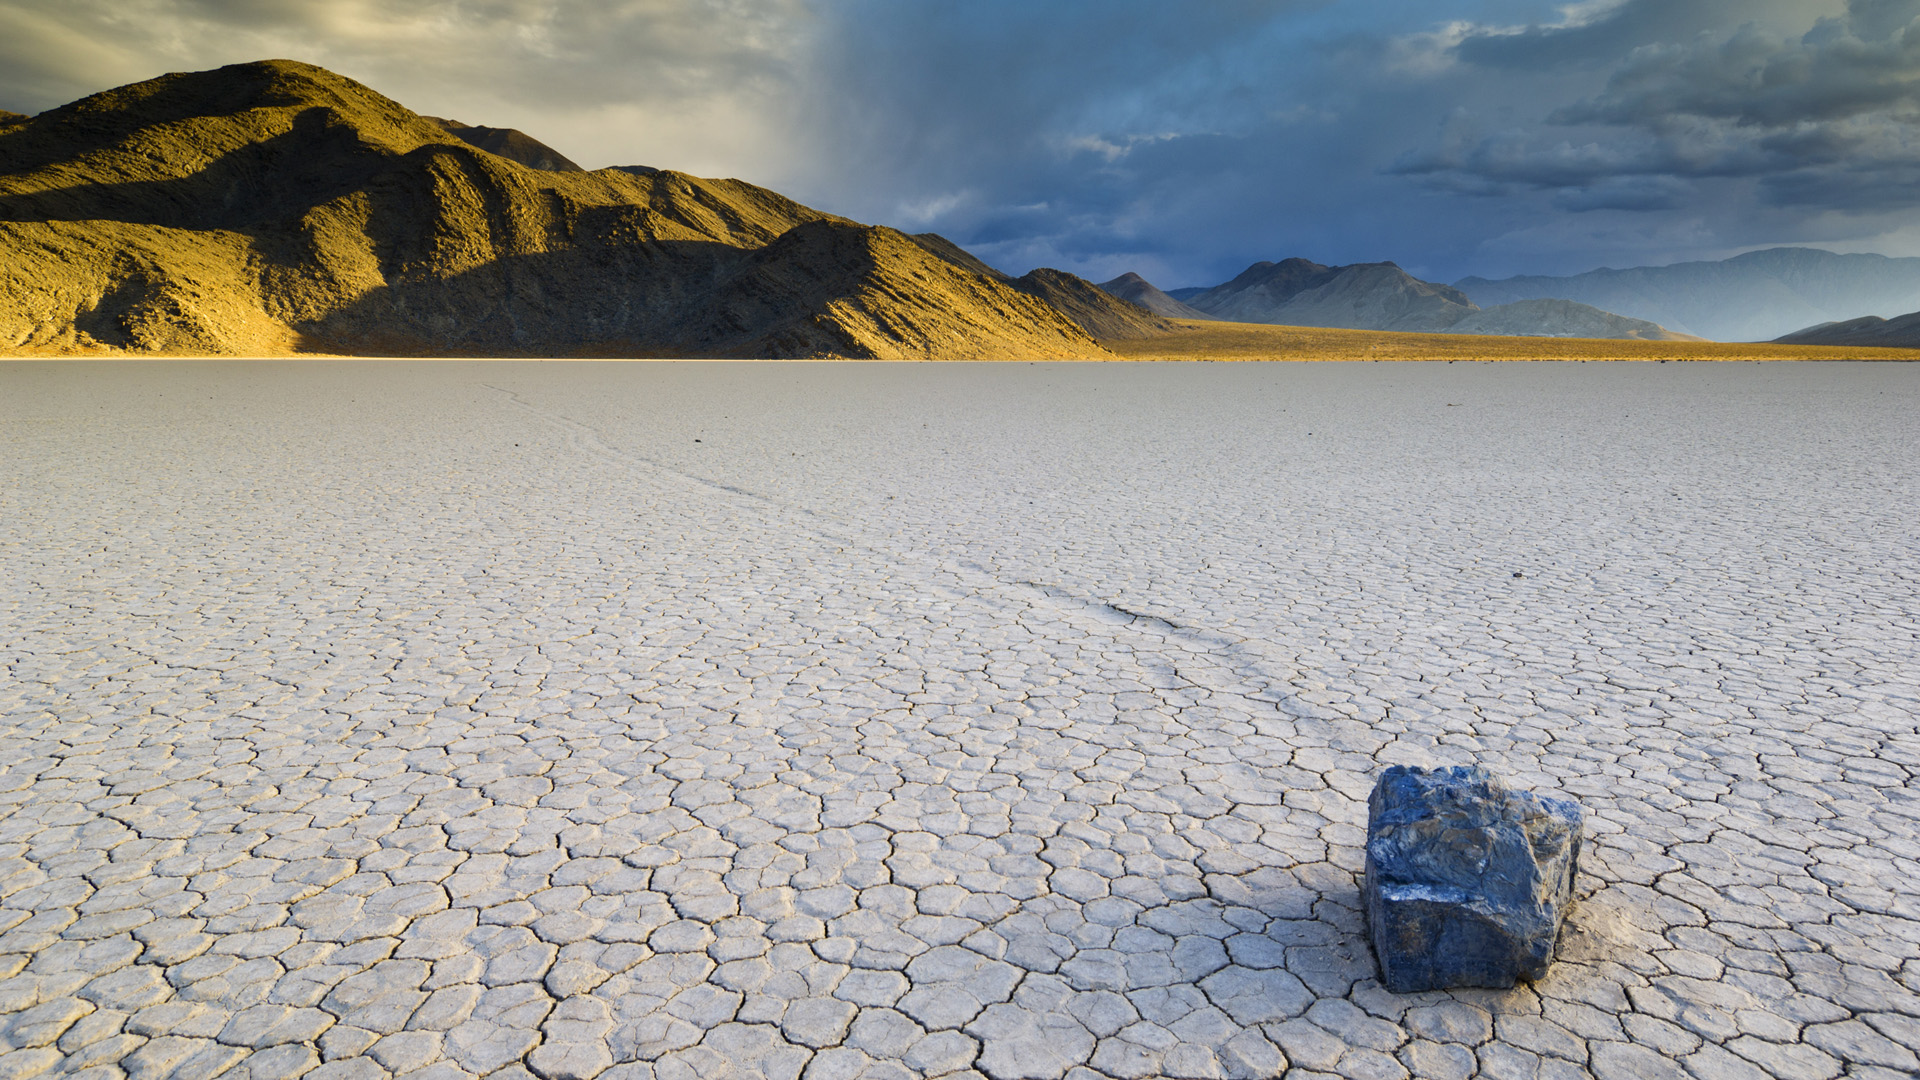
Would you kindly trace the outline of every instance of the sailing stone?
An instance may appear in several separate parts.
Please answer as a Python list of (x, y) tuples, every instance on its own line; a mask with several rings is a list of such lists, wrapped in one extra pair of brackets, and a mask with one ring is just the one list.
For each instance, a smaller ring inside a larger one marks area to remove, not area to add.
[(1432, 769), (1396, 765), (1386, 770), (1370, 796), (1364, 897), (1372, 940), (1387, 988), (1402, 993), (1454, 987), (1506, 988), (1542, 977), (1551, 965), (1560, 928), (1570, 905), (1584, 821), (1583, 810), (1571, 801), (1511, 790), (1480, 765)]

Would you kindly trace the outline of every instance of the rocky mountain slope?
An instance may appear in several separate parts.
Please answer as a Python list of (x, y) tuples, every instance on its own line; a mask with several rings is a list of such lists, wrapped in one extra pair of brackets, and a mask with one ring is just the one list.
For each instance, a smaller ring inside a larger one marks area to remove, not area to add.
[(1724, 341), (1759, 341), (1773, 339), (1819, 323), (1851, 320), (1866, 315), (1891, 316), (1920, 309), (1920, 258), (1893, 258), (1869, 254), (1841, 255), (1810, 248), (1778, 248), (1752, 252), (1726, 260), (1624, 269), (1602, 269), (1569, 277), (1517, 277), (1494, 281), (1468, 277), (1455, 285), (1480, 305), (1497, 305), (1525, 299), (1554, 298), (1578, 301), (1628, 316), (1656, 322), (1672, 330)]
[(911, 234), (910, 239), (938, 257), (979, 274), (1004, 282), (1013, 280), (1011, 276), (999, 271), (945, 237), (935, 233)]
[(1890, 348), (1920, 348), (1920, 311), (1889, 319), (1873, 316), (1816, 325), (1776, 339), (1776, 343), (1787, 344)]
[(1121, 340), (1150, 337), (1179, 332), (1180, 327), (1137, 304), (1123, 300), (1072, 274), (1053, 269), (1041, 268), (1011, 282), (1014, 288), (1046, 302), (1069, 317), (1092, 337), (1103, 340)]
[(1658, 340), (1686, 339), (1656, 324), (1623, 317), (1582, 304), (1560, 301), (1532, 301), (1482, 309), (1458, 289), (1417, 279), (1391, 262), (1331, 267), (1294, 257), (1280, 262), (1258, 262), (1230, 282), (1188, 296), (1185, 303), (1221, 320), (1315, 327), (1514, 336), (1575, 337)]
[(275, 60), (155, 79), (94, 96), (22, 121), (0, 122), (0, 350), (272, 355), (298, 351), (413, 354), (574, 354), (1036, 359), (1106, 355), (1082, 327), (1048, 303), (902, 233), (829, 216), (752, 185), (642, 168), (588, 172), (539, 170), (479, 147), (359, 84), (311, 65)]
[(936, 256), (1048, 303), (1097, 340), (1122, 340), (1183, 331), (1181, 326), (1070, 273), (1043, 267), (1017, 279), (999, 271), (946, 238), (934, 233), (915, 234), (910, 238)]
[(541, 171), (580, 172), (586, 171), (560, 153), (517, 129), (468, 125), (455, 120), (428, 116), (423, 118), (442, 127), (468, 144)]
[(1161, 291), (1136, 273), (1130, 272), (1098, 285), (1102, 291), (1140, 306), (1157, 315), (1169, 318), (1211, 320), (1213, 316), (1192, 307)]

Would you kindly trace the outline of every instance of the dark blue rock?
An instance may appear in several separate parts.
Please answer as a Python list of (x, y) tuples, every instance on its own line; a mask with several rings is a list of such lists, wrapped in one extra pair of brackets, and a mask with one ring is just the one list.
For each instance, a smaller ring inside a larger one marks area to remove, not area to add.
[(1517, 981), (1538, 979), (1548, 971), (1571, 896), (1585, 817), (1573, 802), (1512, 791), (1480, 766), (1426, 769), (1396, 765), (1386, 770), (1370, 797), (1364, 897), (1374, 948), (1388, 989), (1403, 993), (1451, 987), (1512, 987)]

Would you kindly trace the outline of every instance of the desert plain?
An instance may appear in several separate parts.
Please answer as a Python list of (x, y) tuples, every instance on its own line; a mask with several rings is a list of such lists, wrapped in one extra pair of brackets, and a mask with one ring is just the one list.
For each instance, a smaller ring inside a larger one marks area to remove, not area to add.
[[(1896, 1078), (1920, 1070), (1920, 369), (1904, 364), (869, 364), (18, 361), (0, 372), (0, 1076), (381, 1078), (983, 1077)], [(1521, 988), (1392, 995), (1379, 986), (1358, 906), (1367, 791), (1383, 766), (1476, 762), (1588, 810), (1577, 904), (1551, 975)]]

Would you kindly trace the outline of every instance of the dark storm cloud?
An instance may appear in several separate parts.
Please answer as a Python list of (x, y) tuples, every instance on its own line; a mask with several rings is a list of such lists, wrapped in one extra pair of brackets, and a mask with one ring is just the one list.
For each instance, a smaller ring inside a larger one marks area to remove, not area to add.
[(1504, 236), (1575, 235), (1552, 224), (1565, 216), (1592, 218), (1580, 241), (1548, 257), (1565, 269), (1583, 269), (1602, 227), (1649, 259), (1721, 255), (1752, 244), (1867, 238), (1901, 226), (1900, 178), (1913, 159), (1911, 25), (1918, 0), (1621, 0), (1532, 5), (1534, 21), (1447, 21), (1445, 5), (1241, 4), (1201, 9), (1134, 3), (1030, 5), (983, 0), (958, 11), (908, 3), (836, 4), (825, 98), (839, 103), (826, 157), (861, 161), (861, 175), (806, 186), (854, 215), (948, 232), (1011, 270), (1048, 262), (1097, 277), (1135, 267), (1178, 284), (1215, 280), (1254, 258), (1393, 259), (1443, 275), (1468, 263), (1496, 272), (1523, 247)]
[[(823, 161), (858, 160), (861, 168), (802, 185), (856, 216), (948, 232), (1010, 270), (1052, 264), (1100, 278), (1136, 268), (1173, 285), (1215, 280), (1276, 254), (1415, 259), (1403, 237), (1417, 208), (1392, 198), (1378, 171), (1377, 145), (1417, 137), (1422, 125), (1379, 106), (1367, 79), (1329, 78), (1327, 55), (1353, 35), (1354, 11), (1337, 4), (1278, 0), (1200, 6), (1125, 0), (1045, 4), (983, 0), (962, 7), (874, 2), (839, 4), (819, 72), (837, 109), (822, 128)], [(1420, 5), (1383, 2), (1369, 13), (1394, 18)], [(1375, 203), (1365, 220), (1353, 220), (1356, 201)]]
[[(1852, 19), (1823, 20), (1798, 40), (1782, 39), (1747, 24), (1723, 39), (1709, 36), (1683, 44), (1658, 44), (1636, 49), (1611, 76), (1605, 90), (1593, 98), (1557, 111), (1550, 119), (1563, 124), (1595, 123), (1640, 126), (1656, 130), (1679, 119), (1708, 118), (1764, 130), (1899, 111), (1910, 117), (1920, 97), (1920, 27), (1910, 23), (1885, 31), (1885, 37), (1864, 38)], [(1902, 4), (1920, 19), (1920, 0)]]
[[(1879, 212), (1920, 207), (1920, 191), (1909, 183), (1920, 163), (1920, 0), (1855, 0), (1837, 15), (1815, 19), (1790, 34), (1756, 21), (1641, 43), (1615, 58), (1599, 91), (1549, 111), (1542, 124), (1474, 137), (1454, 136), (1401, 158), (1395, 169), (1459, 191), (1476, 182), (1557, 190), (1556, 205), (1573, 210), (1625, 204), (1586, 197), (1590, 193), (1623, 186), (1673, 184), (1684, 179), (1743, 178), (1754, 181), (1753, 195), (1764, 204), (1837, 212)], [(1671, 5), (1628, 3), (1587, 28), (1508, 35), (1486, 33), (1465, 36), (1454, 53), (1462, 63), (1512, 62), (1514, 42), (1531, 38), (1543, 49), (1558, 39), (1579, 39), (1617, 53), (1623, 25), (1701, 15), (1721, 6), (1704, 1)], [(1679, 204), (1651, 198), (1645, 208), (1663, 210)]]
[(1608, 180), (1581, 187), (1569, 187), (1557, 193), (1553, 204), (1563, 210), (1578, 212), (1602, 210), (1620, 210), (1638, 212), (1681, 210), (1698, 191), (1693, 184), (1673, 178), (1653, 176)]
[(1859, 213), (1908, 210), (1913, 206), (1916, 188), (1920, 186), (1920, 161), (1912, 160), (1896, 164), (1883, 164), (1857, 170), (1789, 172), (1767, 177), (1761, 183), (1762, 198), (1770, 205), (1792, 208), (1840, 208)]

